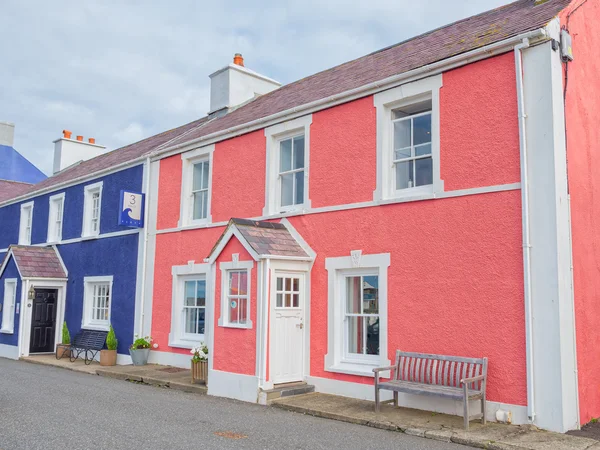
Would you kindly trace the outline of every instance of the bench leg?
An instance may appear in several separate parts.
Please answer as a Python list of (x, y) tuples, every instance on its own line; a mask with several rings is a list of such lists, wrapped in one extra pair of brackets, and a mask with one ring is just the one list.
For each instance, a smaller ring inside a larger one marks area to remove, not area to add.
[(485, 393), (484, 391), (483, 396), (481, 402), (482, 421), (482, 424), (485, 425), (486, 423), (486, 398)]
[(379, 389), (376, 385), (375, 390), (375, 412), (380, 412), (380, 398)]
[(464, 395), (463, 399), (464, 407), (464, 421), (465, 431), (469, 431), (469, 412), (468, 387), (465, 383), (463, 387), (464, 391)]
[(398, 408), (398, 392), (396, 391), (395, 390), (393, 394), (394, 402), (394, 407)]

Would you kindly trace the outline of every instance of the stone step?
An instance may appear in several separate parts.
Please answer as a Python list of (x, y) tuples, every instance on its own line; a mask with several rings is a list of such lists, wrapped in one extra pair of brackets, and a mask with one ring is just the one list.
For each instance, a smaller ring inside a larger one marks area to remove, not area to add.
[(260, 396), (261, 400), (260, 403), (269, 404), (274, 400), (279, 398), (305, 394), (315, 392), (315, 387), (304, 382), (300, 382), (298, 383), (290, 383), (283, 385), (277, 386), (273, 389), (264, 391), (262, 391)]

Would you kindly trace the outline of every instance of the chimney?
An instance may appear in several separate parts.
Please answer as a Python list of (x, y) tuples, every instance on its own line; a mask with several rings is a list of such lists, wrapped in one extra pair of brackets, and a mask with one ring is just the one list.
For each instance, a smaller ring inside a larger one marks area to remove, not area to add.
[(259, 95), (263, 95), (279, 88), (282, 85), (276, 81), (251, 70), (244, 66), (244, 60), (241, 54), (236, 53), (231, 64), (209, 75), (211, 82), (210, 107), (209, 114), (222, 115)]
[(55, 174), (76, 163), (88, 160), (107, 152), (106, 147), (96, 144), (94, 138), (90, 138), (86, 143), (82, 135), (77, 135), (75, 140), (71, 139), (72, 132), (68, 130), (63, 130), (63, 137), (52, 142), (55, 144), (54, 157), (54, 163), (53, 172)]
[(14, 143), (14, 130), (15, 126), (13, 123), (5, 122), (0, 121), (0, 145), (6, 146), (13, 147)]

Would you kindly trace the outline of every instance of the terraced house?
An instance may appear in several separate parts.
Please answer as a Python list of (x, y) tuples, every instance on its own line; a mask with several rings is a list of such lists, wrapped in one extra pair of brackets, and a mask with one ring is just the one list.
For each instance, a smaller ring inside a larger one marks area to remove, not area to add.
[[(4, 301), (0, 352), (13, 358), (41, 349), (32, 347), (35, 325), (29, 305), (54, 290), (58, 324), (64, 313), (71, 328), (115, 325), (123, 354), (134, 333), (153, 335), (152, 362), (189, 368), (190, 349), (204, 341), (209, 348), (208, 394), (262, 403), (277, 386), (304, 382), (321, 392), (373, 400), (373, 369), (391, 364), (397, 350), (488, 359), (487, 413), (492, 420), (498, 410), (511, 415), (514, 423), (533, 423), (542, 428), (564, 432), (600, 415), (599, 363), (596, 353), (600, 340), (598, 249), (600, 213), (598, 171), (599, 43), (600, 3), (592, 0), (523, 0), (449, 25), (285, 86), (245, 67), (242, 55), (211, 75), (210, 113), (196, 122), (65, 169), (25, 193), (0, 204), (1, 247), (6, 254), (1, 271), (0, 301)], [(146, 194), (144, 229), (130, 229), (119, 225), (121, 190)], [(400, 405), (460, 415), (463, 405), (448, 399), (400, 394)], [(95, 320), (98, 304), (109, 309)]]

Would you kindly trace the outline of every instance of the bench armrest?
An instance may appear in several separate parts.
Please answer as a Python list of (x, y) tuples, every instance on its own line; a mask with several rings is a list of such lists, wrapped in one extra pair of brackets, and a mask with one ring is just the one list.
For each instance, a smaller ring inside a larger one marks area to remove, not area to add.
[(469, 384), (477, 381), (481, 381), (485, 379), (486, 377), (485, 375), (481, 375), (475, 377), (462, 379), (460, 380), (461, 384)]
[(380, 372), (392, 370), (396, 369), (395, 368), (395, 366), (387, 366), (389, 367), (384, 367), (376, 368), (372, 369), (373, 373), (377, 374)]

